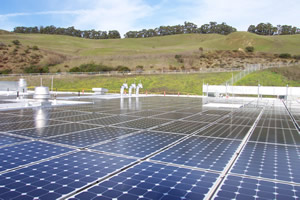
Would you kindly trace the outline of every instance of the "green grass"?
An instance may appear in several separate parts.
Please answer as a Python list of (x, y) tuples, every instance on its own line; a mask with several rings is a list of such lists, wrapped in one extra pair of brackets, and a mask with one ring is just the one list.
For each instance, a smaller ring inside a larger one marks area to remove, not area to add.
[(256, 86), (259, 84), (258, 83), (263, 86), (284, 86), (288, 85), (290, 86), (299, 87), (300, 85), (300, 66), (292, 66), (294, 67), (277, 68), (273, 68), (255, 72), (248, 75), (243, 78), (235, 83), (235, 85), (252, 86)]
[(231, 50), (240, 48), (244, 48), (247, 46), (254, 46), (255, 50), (260, 51), (278, 53), (283, 53), (300, 54), (300, 34), (296, 35), (276, 36), (262, 36), (246, 32), (236, 32), (226, 36), (215, 34), (189, 34), (165, 36), (161, 37), (126, 39), (100, 40), (95, 40), (72, 37), (68, 36), (35, 34), (0, 34), (0, 41), (9, 42), (16, 39), (20, 40), (22, 44), (31, 46), (35, 45), (44, 49), (76, 56), (92, 56), (115, 55), (157, 54), (166, 53), (174, 53), (197, 50), (200, 46), (205, 49), (218, 50)]
[[(149, 93), (163, 94), (164, 90), (168, 94), (176, 94), (180, 91), (180, 94), (201, 95), (202, 93), (202, 86), (203, 82), (211, 84), (220, 84), (225, 81), (229, 79), (232, 75), (232, 73), (226, 73), (212, 73), (190, 74), (176, 74), (154, 75), (130, 75), (106, 76), (102, 75), (100, 76), (90, 75), (92, 76), (84, 75), (59, 75), (54, 77), (54, 88), (56, 88), (60, 91), (82, 91), (83, 89), (86, 91), (91, 91), (92, 88), (96, 87), (100, 87), (109, 89), (109, 92), (119, 93), (120, 87), (125, 81), (130, 85), (135, 82), (138, 83), (141, 81), (143, 85), (142, 93), (148, 92)], [(40, 76), (32, 76), (30, 77), (25, 77), (29, 87), (34, 88), (32, 87), (40, 85)], [(43, 76), (43, 85), (46, 86), (51, 87), (51, 76)], [(19, 77), (10, 77), (1, 80), (17, 80)]]

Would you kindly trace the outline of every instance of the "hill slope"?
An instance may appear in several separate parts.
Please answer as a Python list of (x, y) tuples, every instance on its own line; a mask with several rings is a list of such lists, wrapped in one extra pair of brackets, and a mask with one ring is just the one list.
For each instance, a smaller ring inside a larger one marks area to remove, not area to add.
[(226, 36), (215, 34), (191, 34), (175, 35), (159, 37), (146, 38), (124, 39), (102, 40), (95, 40), (72, 37), (68, 36), (35, 34), (0, 34), (0, 42), (5, 43), (6, 45), (10, 44), (12, 40), (19, 40), (23, 46), (37, 46), (42, 50), (48, 53), (52, 53), (66, 56), (66, 60), (52, 70), (62, 69), (62, 71), (66, 71), (70, 67), (76, 66), (79, 64), (93, 61), (97, 63), (102, 63), (113, 66), (120, 65), (125, 65), (133, 68), (137, 65), (144, 65), (147, 69), (154, 65), (154, 68), (169, 68), (170, 65), (177, 67), (186, 66), (198, 66), (198, 62), (191, 61), (179, 63), (174, 58), (175, 54), (191, 55), (195, 55), (199, 57), (199, 48), (202, 47), (205, 52), (212, 50), (236, 50), (240, 48), (244, 49), (247, 46), (254, 46), (255, 50), (272, 53), (283, 53), (300, 54), (300, 35), (276, 36), (262, 36), (246, 32), (236, 32)]

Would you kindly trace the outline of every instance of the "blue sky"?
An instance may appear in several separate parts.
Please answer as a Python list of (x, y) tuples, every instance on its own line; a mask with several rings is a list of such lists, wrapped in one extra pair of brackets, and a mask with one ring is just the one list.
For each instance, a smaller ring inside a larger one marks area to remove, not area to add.
[(65, 27), (74, 26), (79, 29), (114, 30), (118, 30), (123, 34), (130, 30), (139, 30), (145, 28), (154, 28), (163, 25), (170, 25), (183, 24), (185, 20), (200, 25), (213, 21), (220, 23), (224, 22), (235, 27), (241, 31), (245, 31), (250, 24), (256, 24), (260, 22), (269, 22), (274, 25), (281, 24), (288, 24), (300, 27), (300, 5), (299, 0), (200, 0), (103, 0), (5, 0), (1, 0), (0, 13), (0, 29), (12, 30), (17, 26), (41, 26), (54, 25), (58, 27)]

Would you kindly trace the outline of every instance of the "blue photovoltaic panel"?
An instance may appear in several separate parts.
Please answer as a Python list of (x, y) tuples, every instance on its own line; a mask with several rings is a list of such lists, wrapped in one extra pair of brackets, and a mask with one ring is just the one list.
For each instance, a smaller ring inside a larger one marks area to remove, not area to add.
[(203, 199), (205, 195), (216, 180), (219, 175), (211, 173), (176, 167), (159, 164), (155, 164), (150, 162), (144, 162), (115, 176), (75, 196), (72, 200), (101, 199), (116, 199), (120, 200), (141, 199), (181, 200), (182, 199), (196, 200)]
[(222, 171), (226, 165), (233, 155), (240, 143), (240, 141), (234, 140), (226, 140), (214, 138), (200, 137), (194, 136), (157, 155), (151, 159), (167, 162), (189, 166)]
[(72, 192), (109, 174), (120, 168), (124, 167), (135, 160), (100, 154), (82, 151), (34, 165), (11, 172), (0, 175), (0, 199), (18, 199), (22, 200), (29, 199), (43, 199), (47, 200), (52, 199), (57, 199), (68, 193)]
[(287, 181), (291, 181), (296, 183), (300, 183), (300, 172), (299, 168), (300, 164), (300, 147), (293, 146), (279, 145), (270, 144), (262, 143), (258, 143), (248, 142), (231, 171), (232, 173), (236, 173), (267, 178), (280, 180)]
[(148, 155), (183, 137), (182, 135), (166, 133), (155, 132), (151, 132), (145, 131), (147, 132), (143, 132), (135, 134), (134, 135), (119, 139), (115, 140), (114, 141), (97, 146), (93, 147), (92, 149), (108, 152), (116, 153), (130, 156), (139, 157), (143, 157)]
[(44, 127), (52, 125), (56, 125), (65, 123), (65, 122), (50, 120), (45, 120), (41, 119), (41, 120), (32, 121), (18, 122), (13, 121), (10, 123), (0, 124), (0, 131), (4, 131), (2, 132), (8, 131), (12, 131), (16, 130), (27, 129), (34, 128), (38, 126), (40, 127)]
[(68, 148), (40, 142), (28, 142), (30, 143), (26, 143), (12, 146), (6, 147), (0, 149), (0, 171), (2, 171), (16, 167), (43, 159), (48, 158), (52, 156), (58, 155), (73, 150)]
[(0, 134), (0, 146), (7, 145), (19, 142), (26, 141), (26, 139), (15, 137), (2, 134)]
[(60, 135), (67, 133), (76, 132), (90, 129), (97, 128), (100, 126), (91, 125), (76, 123), (69, 123), (67, 124), (62, 124), (53, 126), (37, 128), (30, 129), (24, 130), (15, 131), (9, 132), (13, 134), (26, 136), (34, 138), (39, 138), (55, 136)]
[(78, 132), (73, 133), (55, 137), (47, 139), (49, 141), (54, 142), (61, 143), (78, 147), (84, 147), (97, 143), (114, 138), (115, 138), (119, 136), (123, 136), (130, 133), (137, 131), (133, 129), (118, 128), (110, 127), (104, 127), (102, 128), (94, 129)]
[(83, 121), (81, 122), (84, 123), (99, 125), (110, 125), (124, 122), (132, 120), (138, 119), (137, 117), (127, 116), (111, 116), (109, 117), (102, 118), (96, 119), (91, 119)]
[(225, 181), (219, 190), (216, 195), (215, 200), (235, 199), (239, 200), (254, 199), (285, 200), (294, 199), (296, 200), (300, 198), (300, 186), (296, 186), (287, 184), (278, 183), (266, 181), (240, 177), (234, 176), (227, 176)]

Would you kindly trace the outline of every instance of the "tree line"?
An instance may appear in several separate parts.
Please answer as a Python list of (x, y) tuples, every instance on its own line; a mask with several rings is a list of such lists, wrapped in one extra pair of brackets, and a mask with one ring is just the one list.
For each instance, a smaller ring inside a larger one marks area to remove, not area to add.
[(300, 34), (300, 28), (294, 27), (296, 26), (286, 25), (280, 25), (274, 26), (270, 23), (260, 23), (257, 25), (250, 25), (248, 29), (248, 32), (254, 33), (260, 35), (287, 35), (296, 34)]
[(84, 30), (84, 31), (76, 29), (72, 26), (67, 28), (56, 27), (52, 25), (50, 26), (42, 27), (44, 26), (36, 27), (38, 26), (32, 27), (22, 27), (24, 26), (19, 27), (15, 27), (13, 32), (18, 33), (33, 33), (48, 34), (65, 35), (77, 37), (92, 39), (114, 39), (121, 38), (120, 34), (117, 30), (103, 31), (95, 31), (94, 29), (90, 30)]
[(130, 31), (125, 34), (125, 38), (144, 38), (158, 36), (172, 35), (179, 34), (187, 34), (191, 33), (206, 34), (213, 33), (225, 35), (229, 34), (233, 32), (237, 31), (237, 29), (233, 27), (228, 25), (225, 23), (217, 24), (217, 22), (210, 22), (209, 24), (205, 24), (199, 27), (195, 24), (190, 22), (184, 22), (184, 25), (166, 26), (161, 26), (157, 28), (153, 29), (145, 29), (138, 31)]

